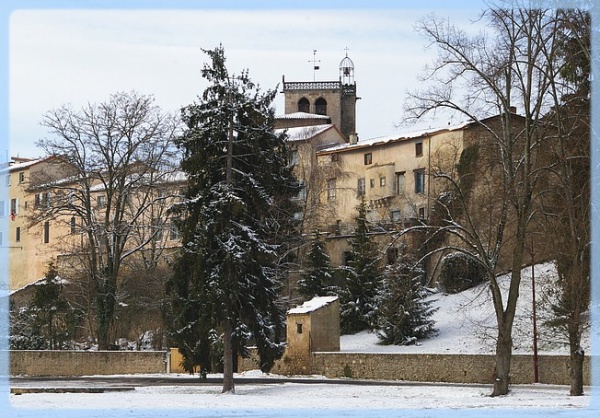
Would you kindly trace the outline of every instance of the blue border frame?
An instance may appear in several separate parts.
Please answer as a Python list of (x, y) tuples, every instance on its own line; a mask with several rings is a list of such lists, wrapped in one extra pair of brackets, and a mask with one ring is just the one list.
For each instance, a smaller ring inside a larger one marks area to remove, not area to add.
[[(515, 411), (498, 409), (470, 410), (334, 410), (319, 411), (315, 410), (275, 409), (250, 411), (228, 410), (129, 410), (31, 410), (12, 407), (9, 396), (8, 367), (8, 343), (5, 337), (8, 333), (8, 298), (0, 298), (0, 417), (53, 417), (68, 418), (124, 416), (137, 417), (157, 417), (176, 416), (181, 418), (202, 416), (207, 417), (236, 416), (271, 417), (279, 416), (300, 417), (326, 417), (335, 415), (349, 417), (387, 416), (420, 417), (479, 417), (483, 414), (489, 417), (504, 417), (514, 414), (520, 417), (538, 416), (585, 417), (597, 416), (600, 405), (596, 391), (592, 391), (590, 407), (585, 410), (521, 410)], [(399, 8), (422, 9), (449, 8), (449, 0), (424, 0), (406, 5), (393, 0), (370, 0), (366, 1), (340, 0), (321, 1), (311, 0), (295, 1), (267, 0), (250, 3), (246, 0), (129, 0), (125, 2), (117, 0), (3, 0), (0, 4), (0, 20), (4, 25), (4, 30), (0, 31), (0, 90), (0, 155), (4, 155), (9, 148), (9, 98), (8, 94), (9, 82), (8, 56), (10, 15), (13, 11), (27, 9), (181, 9), (189, 8), (220, 9), (308, 9), (368, 9)], [(592, 185), (600, 185), (600, 115), (599, 106), (600, 92), (598, 88), (600, 77), (599, 49), (600, 41), (600, 11), (592, 9), (592, 27), (599, 26), (592, 33), (592, 125)], [(596, 243), (599, 236), (598, 209), (600, 205), (599, 187), (592, 187), (592, 261), (600, 258), (600, 252)], [(600, 322), (600, 283), (592, 282), (592, 335), (598, 334), (597, 326)], [(8, 252), (0, 249), (0, 291), (8, 288)], [(451, 8), (481, 9), (485, 7), (484, 0), (458, 0)], [(532, 1), (530, 5), (576, 6), (577, 0)], [(600, 364), (595, 360), (592, 364), (592, 382), (596, 389), (600, 386)], [(600, 357), (598, 338), (592, 337), (592, 353), (596, 358)], [(592, 263), (592, 278), (600, 276), (600, 263)], [(0, 221), (0, 231), (7, 232), (7, 220)], [(6, 188), (0, 186), (0, 195), (6, 192)]]

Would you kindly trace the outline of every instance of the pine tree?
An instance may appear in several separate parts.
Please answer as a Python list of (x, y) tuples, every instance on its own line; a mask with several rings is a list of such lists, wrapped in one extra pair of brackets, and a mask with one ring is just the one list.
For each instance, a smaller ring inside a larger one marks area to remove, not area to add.
[(320, 235), (317, 232), (311, 242), (310, 250), (307, 257), (307, 271), (304, 275), (298, 282), (297, 288), (298, 292), (306, 301), (316, 296), (323, 296), (336, 294), (335, 289), (332, 285), (333, 277), (333, 269), (331, 265), (329, 256), (325, 250), (325, 243)]
[(15, 314), (15, 326), (11, 328), (11, 349), (40, 349), (57, 350), (69, 348), (73, 340), (80, 316), (80, 312), (73, 308), (63, 293), (62, 286), (59, 282), (60, 278), (54, 264), (49, 263), (44, 279), (35, 286), (31, 300), (25, 310)]
[(414, 344), (417, 340), (427, 338), (434, 335), (438, 332), (434, 326), (434, 322), (431, 317), (437, 309), (431, 307), (433, 301), (425, 298), (428, 294), (421, 281), (423, 270), (414, 264), (414, 260), (409, 257), (401, 257), (394, 265), (388, 267), (385, 272), (383, 285), (380, 293), (379, 314), (379, 328), (377, 334), (382, 344), (387, 345), (405, 345)]
[(350, 241), (351, 249), (347, 271), (347, 275), (344, 288), (340, 292), (340, 316), (342, 333), (351, 334), (368, 329), (373, 330), (377, 325), (377, 295), (382, 279), (380, 260), (376, 245), (372, 241), (368, 233), (368, 228), (366, 216), (366, 205), (363, 201), (357, 208), (358, 212), (356, 219), (356, 229), (353, 237)]
[(202, 74), (210, 83), (197, 102), (181, 110), (187, 128), (177, 142), (184, 152), (181, 168), (188, 174), (188, 187), (184, 201), (173, 210), (181, 216), (180, 226), (183, 249), (168, 287), (173, 299), (172, 314), (178, 324), (174, 334), (186, 335), (187, 345), (205, 361), (208, 353), (215, 353), (210, 335), (219, 335), (223, 351), (224, 392), (234, 392), (233, 367), (237, 354), (245, 354), (246, 341), (252, 340), (259, 352), (261, 369), (268, 370), (283, 351), (284, 313), (278, 299), (279, 282), (276, 267), (282, 235), (292, 233), (294, 207), (291, 199), (300, 191), (287, 160), (288, 153), (285, 135), (274, 133), (274, 111), (271, 105), (277, 90), (262, 92), (250, 80), (246, 70), (239, 76), (230, 76), (225, 64), (224, 50), (222, 46), (212, 50), (205, 50), (212, 63), (203, 67)]

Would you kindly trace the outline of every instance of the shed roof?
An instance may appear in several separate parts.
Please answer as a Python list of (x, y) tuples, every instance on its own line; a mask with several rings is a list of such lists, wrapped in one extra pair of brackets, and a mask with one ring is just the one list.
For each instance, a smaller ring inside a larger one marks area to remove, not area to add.
[(336, 296), (323, 296), (321, 297), (315, 297), (312, 299), (303, 303), (302, 305), (295, 308), (290, 309), (287, 314), (302, 314), (309, 313), (328, 305), (339, 298)]

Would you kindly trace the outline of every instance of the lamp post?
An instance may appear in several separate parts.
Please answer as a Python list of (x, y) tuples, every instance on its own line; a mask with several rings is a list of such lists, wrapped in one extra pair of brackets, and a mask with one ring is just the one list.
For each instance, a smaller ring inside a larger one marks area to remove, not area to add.
[(535, 276), (534, 245), (532, 236), (531, 243), (531, 270), (532, 292), (532, 299), (533, 331), (533, 352), (534, 374), (534, 383), (539, 383), (538, 366), (538, 358), (537, 335), (537, 326), (536, 303)]

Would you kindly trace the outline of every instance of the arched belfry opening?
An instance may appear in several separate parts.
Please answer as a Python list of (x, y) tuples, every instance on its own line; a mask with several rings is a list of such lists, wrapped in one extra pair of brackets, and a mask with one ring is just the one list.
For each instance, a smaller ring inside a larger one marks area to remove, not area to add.
[(298, 112), (301, 112), (310, 113), (310, 103), (308, 99), (304, 97), (302, 97), (298, 102)]
[(327, 102), (323, 97), (319, 98), (315, 101), (315, 113), (321, 115), (327, 115)]
[(348, 47), (346, 53), (339, 65), (340, 74), (338, 80), (317, 81), (314, 76), (320, 68), (314, 54), (311, 62), (313, 73), (313, 81), (287, 81), (282, 77), (285, 106), (285, 113), (289, 114), (298, 112), (319, 115), (319, 117), (305, 117), (307, 125), (313, 125), (317, 123), (325, 123), (323, 117), (328, 117), (331, 123), (339, 129), (348, 141), (357, 134), (356, 129), (356, 103), (358, 99), (356, 85), (354, 78), (354, 63), (348, 56)]
[(348, 56), (346, 51), (346, 55), (340, 63), (339, 67), (340, 75), (340, 79), (343, 85), (354, 85), (354, 64), (352, 60)]

